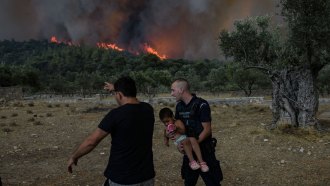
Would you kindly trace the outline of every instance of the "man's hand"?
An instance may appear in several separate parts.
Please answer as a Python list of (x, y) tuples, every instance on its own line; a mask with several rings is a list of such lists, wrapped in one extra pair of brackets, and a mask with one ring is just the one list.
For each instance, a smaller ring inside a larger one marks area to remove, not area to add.
[(105, 81), (104, 90), (108, 90), (110, 92), (114, 90), (114, 85), (112, 83), (106, 82)]
[(77, 166), (78, 160), (79, 159), (75, 159), (72, 157), (70, 157), (69, 161), (68, 159), (68, 164), (67, 168), (69, 173), (72, 173), (73, 171), (72, 166), (75, 165)]

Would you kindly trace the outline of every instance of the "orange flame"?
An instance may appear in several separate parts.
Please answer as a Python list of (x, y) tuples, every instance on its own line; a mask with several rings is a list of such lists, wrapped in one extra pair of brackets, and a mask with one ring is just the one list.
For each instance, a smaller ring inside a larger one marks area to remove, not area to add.
[(160, 55), (155, 49), (151, 47), (147, 44), (145, 42), (144, 47), (145, 51), (149, 53), (153, 54), (157, 56), (162, 60), (166, 59), (168, 57), (165, 55)]
[(110, 49), (116, 50), (118, 51), (122, 51), (125, 50), (119, 47), (115, 44), (110, 43), (98, 42), (97, 45), (99, 48)]
[[(107, 49), (111, 49), (119, 51), (125, 51), (125, 49), (119, 47), (115, 44), (113, 43), (99, 42), (95, 44), (98, 46), (96, 47)], [(148, 53), (153, 54), (160, 58), (162, 60), (167, 59), (167, 56), (165, 55), (161, 55), (153, 48), (146, 43), (144, 43), (143, 47), (143, 51), (144, 51)], [(70, 41), (62, 40), (58, 40), (55, 35), (50, 38), (50, 42), (53, 43), (61, 44), (62, 43), (71, 46), (79, 46), (79, 44), (74, 43)], [(130, 50), (128, 51), (137, 55), (140, 53), (136, 51), (130, 51)]]
[(51, 43), (58, 43), (58, 41), (56, 37), (54, 36), (52, 36), (50, 40)]
[(50, 40), (51, 44), (52, 43), (62, 44), (61, 43), (71, 46), (76, 45), (74, 46), (79, 46), (79, 44), (76, 44), (71, 41), (62, 40), (58, 40), (56, 36), (52, 36)]

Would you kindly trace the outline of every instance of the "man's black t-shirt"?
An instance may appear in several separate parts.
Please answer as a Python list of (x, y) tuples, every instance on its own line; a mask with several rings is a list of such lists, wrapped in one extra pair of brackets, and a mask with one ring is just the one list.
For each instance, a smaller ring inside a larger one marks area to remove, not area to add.
[(138, 104), (126, 104), (112, 110), (103, 118), (98, 127), (103, 130), (111, 134), (112, 140), (109, 161), (106, 169), (104, 173), (105, 176), (114, 182), (120, 184), (135, 184), (154, 178), (155, 174), (153, 160), (152, 141), (154, 126), (154, 114), (153, 109), (149, 104), (142, 102)]
[(175, 117), (176, 119), (180, 119), (185, 125), (187, 133), (188, 132), (190, 127), (192, 131), (193, 129), (194, 134), (185, 133), (190, 137), (195, 137), (197, 138), (202, 131), (203, 129), (202, 122), (211, 122), (211, 112), (210, 107), (207, 101), (203, 99), (198, 97), (194, 94), (191, 100), (187, 105), (183, 101), (179, 101), (176, 106)]

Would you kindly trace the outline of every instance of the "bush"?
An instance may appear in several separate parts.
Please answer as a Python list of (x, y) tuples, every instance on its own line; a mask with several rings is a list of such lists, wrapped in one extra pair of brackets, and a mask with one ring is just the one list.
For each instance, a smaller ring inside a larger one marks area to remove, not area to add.
[(43, 125), (42, 122), (38, 121), (36, 121), (32, 124), (37, 125)]
[(32, 114), (34, 113), (30, 110), (27, 110), (26, 113), (28, 114)]
[(15, 117), (19, 115), (16, 113), (12, 113), (12, 115), (10, 116)]

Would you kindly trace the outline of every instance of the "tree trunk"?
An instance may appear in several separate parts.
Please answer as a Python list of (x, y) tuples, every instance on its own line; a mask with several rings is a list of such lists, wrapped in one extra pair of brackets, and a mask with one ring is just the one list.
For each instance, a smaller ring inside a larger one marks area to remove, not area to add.
[(271, 77), (272, 81), (273, 90), (272, 95), (272, 106), (273, 120), (270, 128), (274, 128), (278, 126), (278, 124), (288, 124), (292, 125), (296, 127), (301, 127), (314, 126), (318, 127), (318, 121), (316, 115), (318, 108), (318, 92), (316, 86), (316, 76), (310, 69), (294, 67), (295, 68), (286, 69), (279, 71), (274, 72)]

